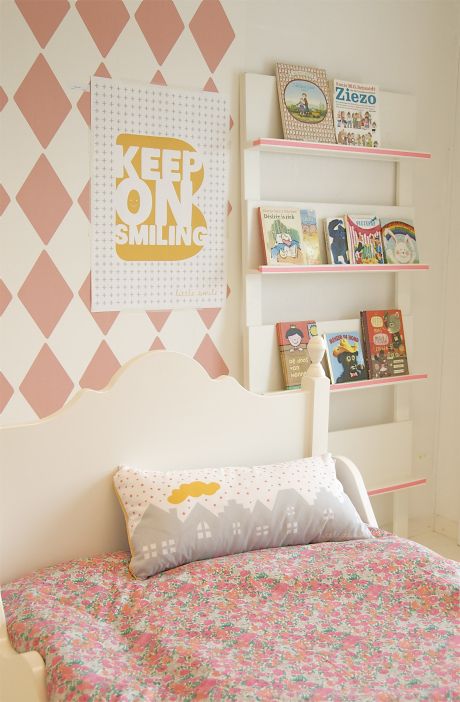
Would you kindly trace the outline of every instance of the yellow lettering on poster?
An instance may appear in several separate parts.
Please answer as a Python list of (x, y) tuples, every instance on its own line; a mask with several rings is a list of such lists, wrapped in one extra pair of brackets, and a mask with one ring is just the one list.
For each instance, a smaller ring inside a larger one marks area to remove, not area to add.
[(203, 159), (193, 146), (180, 139), (130, 134), (122, 134), (117, 137), (115, 149), (115, 221), (114, 238), (116, 254), (122, 259), (128, 261), (176, 261), (188, 259), (198, 254), (205, 245), (208, 234), (207, 223), (203, 213), (195, 202), (195, 195), (202, 185), (205, 173)]

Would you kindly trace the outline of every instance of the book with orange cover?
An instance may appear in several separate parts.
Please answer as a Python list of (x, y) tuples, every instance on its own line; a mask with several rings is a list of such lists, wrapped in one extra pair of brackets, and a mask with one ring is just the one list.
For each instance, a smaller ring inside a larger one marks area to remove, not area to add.
[(307, 370), (311, 362), (308, 354), (307, 345), (311, 337), (317, 335), (316, 321), (310, 320), (306, 321), (286, 322), (280, 322), (276, 324), (277, 338), (280, 351), (280, 357), (286, 389), (297, 389), (301, 387), (301, 380), (303, 375)]
[(409, 374), (405, 335), (401, 311), (397, 309), (389, 309), (387, 310), (369, 310), (360, 312), (365, 352), (366, 362), (370, 378), (396, 377)]

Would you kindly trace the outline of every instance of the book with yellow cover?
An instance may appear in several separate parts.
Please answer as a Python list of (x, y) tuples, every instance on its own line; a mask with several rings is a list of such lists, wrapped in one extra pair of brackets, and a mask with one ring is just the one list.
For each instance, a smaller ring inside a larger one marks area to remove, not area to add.
[(321, 263), (323, 258), (320, 243), (316, 213), (314, 209), (286, 207), (263, 207), (259, 208), (260, 231), (262, 238), (265, 261), (268, 265), (312, 265)]

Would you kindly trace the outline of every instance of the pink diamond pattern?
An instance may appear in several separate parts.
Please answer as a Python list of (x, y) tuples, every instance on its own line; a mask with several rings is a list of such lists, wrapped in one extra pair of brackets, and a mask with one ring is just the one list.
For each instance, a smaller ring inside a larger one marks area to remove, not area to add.
[[(81, 96), (77, 103), (78, 108), (88, 126), (90, 126), (91, 122), (91, 95), (90, 91), (84, 91)], [(96, 71), (94, 75), (101, 77), (111, 78), (111, 76), (104, 64), (105, 63), (101, 63)]]
[(209, 375), (213, 378), (228, 374), (229, 370), (210, 337), (206, 334), (203, 340), (194, 356), (195, 359), (205, 368)]
[(120, 367), (120, 363), (114, 355), (107, 343), (103, 340), (80, 380), (80, 386), (97, 390), (104, 388), (109, 382), (114, 374)]
[(0, 87), (0, 111), (2, 111), (8, 101), (8, 99), (7, 95), (2, 87)]
[(209, 78), (203, 88), (204, 91), (213, 92), (218, 92), (218, 90), (212, 78)]
[(16, 0), (16, 4), (37, 40), (41, 47), (44, 48), (69, 10), (70, 6), (68, 0), (31, 0)]
[(0, 413), (3, 411), (11, 398), (14, 392), (13, 388), (4, 375), (0, 371)]
[(90, 222), (90, 180), (88, 182), (78, 198), (78, 202), (83, 211), (87, 217)]
[(79, 291), (79, 295), (103, 334), (107, 334), (119, 314), (118, 312), (91, 312), (91, 274), (88, 275)]
[(2, 315), (8, 306), (12, 299), (12, 295), (2, 279), (0, 279), (0, 315)]
[(202, 0), (196, 12), (189, 25), (192, 34), (211, 72), (214, 72), (231, 44), (235, 38), (235, 34), (219, 0)]
[(161, 71), (158, 70), (155, 74), (151, 81), (151, 84), (154, 84), (166, 86), (167, 84), (161, 72)]
[(129, 19), (129, 14), (122, 0), (105, 0), (101, 1), (89, 0), (77, 0), (76, 7), (80, 15), (102, 56), (106, 57), (123, 30)]
[(44, 335), (48, 338), (71, 301), (73, 294), (71, 290), (46, 251), (43, 251), (40, 255), (18, 293), (19, 298)]
[(221, 310), (221, 308), (204, 308), (202, 309), (198, 309), (197, 311), (203, 322), (209, 330)]
[(8, 205), (10, 201), (10, 198), (2, 185), (0, 183), (0, 216), (2, 215)]
[(180, 16), (172, 0), (157, 0), (153, 3), (152, 0), (143, 0), (135, 14), (135, 17), (143, 34), (158, 63), (162, 65), (183, 31), (184, 25)]
[(56, 231), (72, 204), (71, 199), (45, 155), (42, 154), (30, 173), (17, 195), (17, 201), (42, 240), (44, 244), (48, 243)]
[(44, 344), (20, 386), (20, 391), (39, 417), (42, 418), (60, 409), (73, 389), (73, 382), (47, 344)]
[(14, 97), (18, 106), (43, 148), (47, 147), (71, 109), (71, 104), (44, 57), (40, 54), (21, 84)]
[(156, 337), (154, 341), (150, 347), (150, 350), (164, 350), (165, 348), (164, 344), (161, 341), (159, 337)]
[(165, 323), (171, 314), (172, 310), (160, 310), (156, 311), (148, 311), (147, 314), (150, 320), (157, 330), (157, 331), (161, 331)]

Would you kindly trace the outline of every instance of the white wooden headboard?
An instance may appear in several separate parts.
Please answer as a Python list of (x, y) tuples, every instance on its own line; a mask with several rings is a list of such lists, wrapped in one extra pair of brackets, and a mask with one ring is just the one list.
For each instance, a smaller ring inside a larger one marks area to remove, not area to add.
[[(261, 396), (246, 391), (230, 376), (212, 380), (197, 362), (180, 354), (155, 350), (133, 360), (118, 372), (107, 389), (101, 392), (83, 390), (64, 408), (50, 417), (35, 423), (0, 430), (1, 471), (0, 486), (0, 582), (6, 582), (36, 568), (75, 558), (127, 547), (123, 517), (112, 487), (112, 476), (116, 465), (127, 464), (144, 469), (168, 470), (178, 468), (263, 464), (327, 452), (329, 384), (318, 362), (311, 365), (308, 376), (304, 377), (304, 391)], [(357, 471), (345, 459), (338, 466), (343, 473), (340, 477), (362, 517), (375, 524), (372, 509)]]

